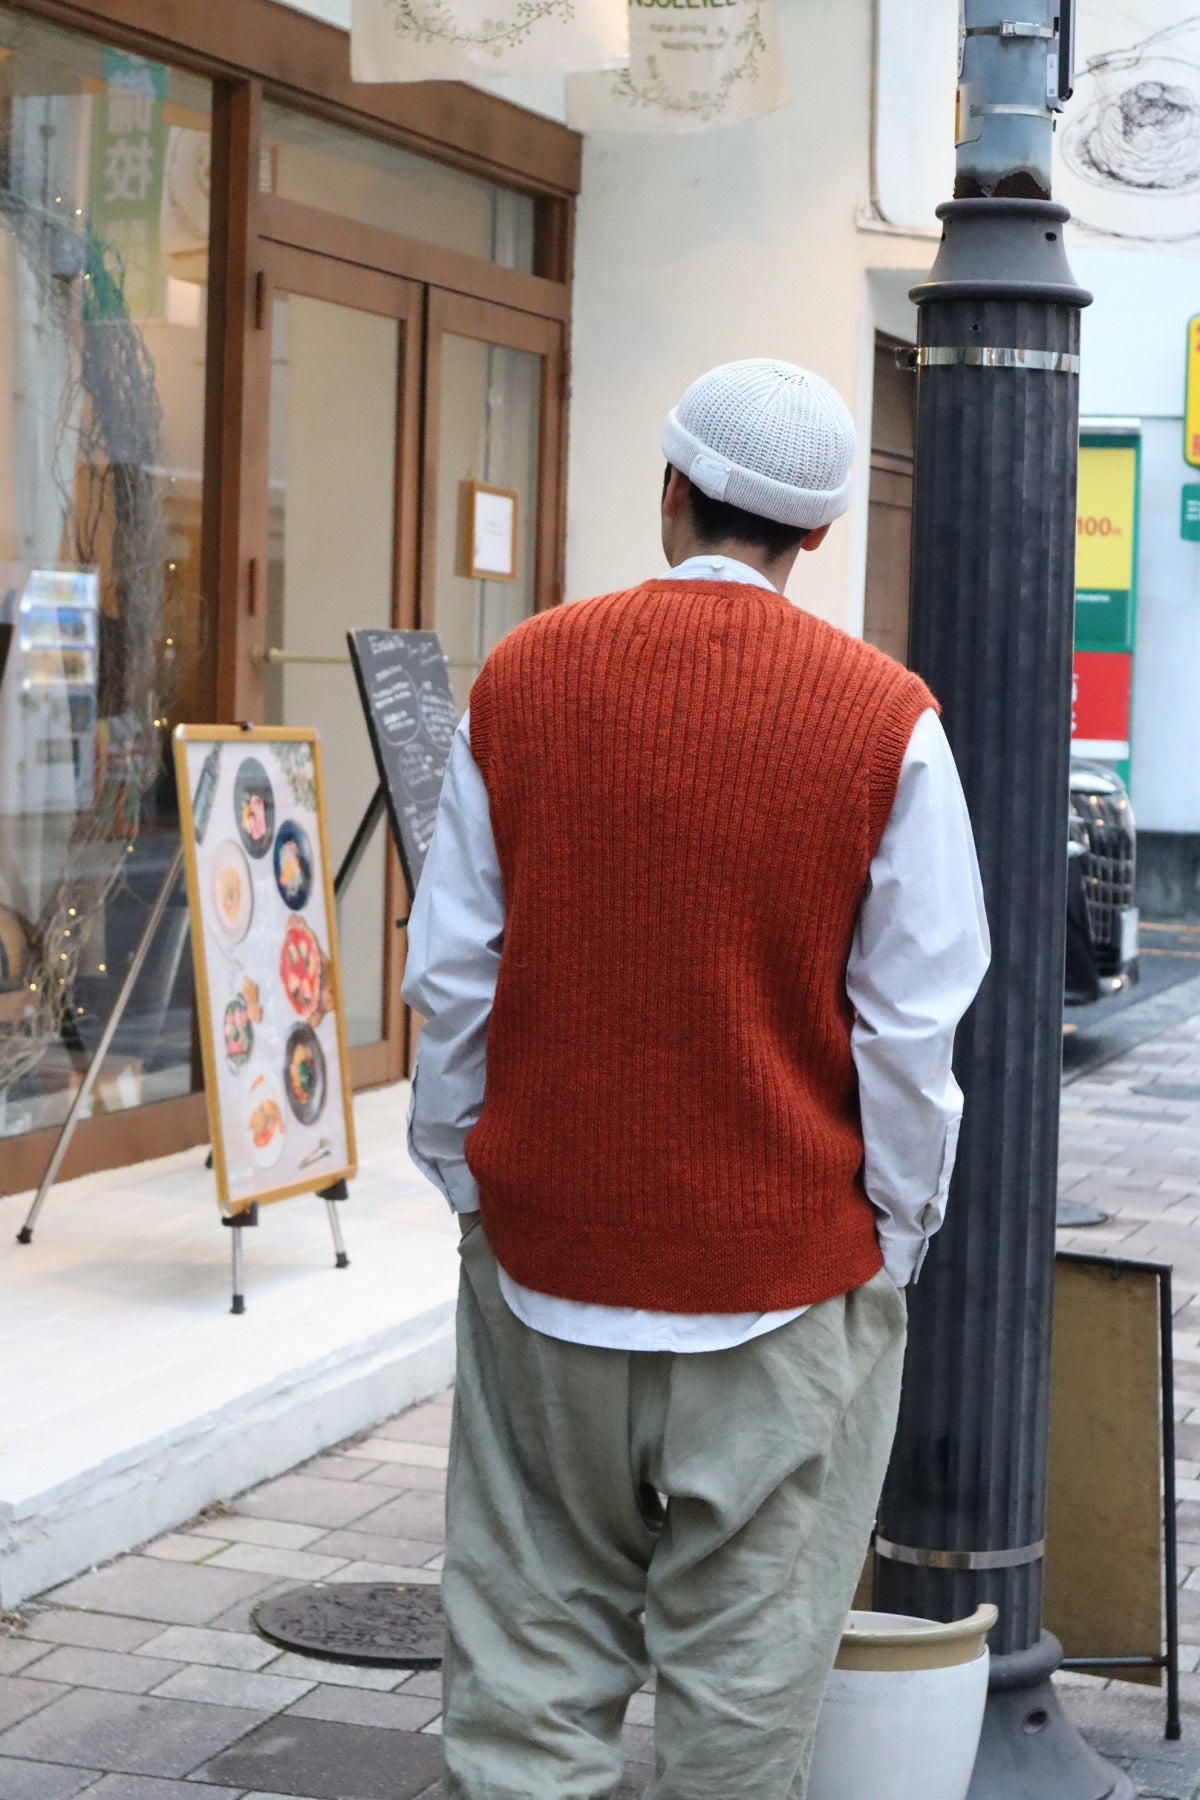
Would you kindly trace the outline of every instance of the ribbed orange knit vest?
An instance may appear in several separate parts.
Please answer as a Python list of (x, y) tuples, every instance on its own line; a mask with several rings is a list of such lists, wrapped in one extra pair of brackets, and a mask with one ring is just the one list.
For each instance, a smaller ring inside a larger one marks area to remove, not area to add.
[(862, 1179), (863, 1147), (845, 975), (858, 908), (916, 719), (933, 701), (920, 681), (884, 655), (754, 586), (666, 581), (540, 615), (517, 629), (491, 654), (471, 693), (471, 746), (487, 788), (505, 895), (505, 937), (488, 1037), (485, 1106), (466, 1144), (489, 1240), (501, 1264), (521, 1285), (573, 1300), (681, 1312), (772, 1310), (816, 1302), (869, 1281), (882, 1264)]

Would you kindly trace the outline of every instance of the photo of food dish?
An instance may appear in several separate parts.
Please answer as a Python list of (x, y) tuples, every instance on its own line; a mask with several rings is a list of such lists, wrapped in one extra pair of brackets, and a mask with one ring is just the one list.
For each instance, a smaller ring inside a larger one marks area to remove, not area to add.
[(212, 880), (214, 915), (219, 929), (230, 943), (242, 942), (249, 928), (253, 911), (253, 886), (249, 866), (241, 847), (232, 840), (225, 840), (217, 848), (214, 858)]
[(268, 1070), (260, 1069), (253, 1076), (248, 1085), (243, 1116), (244, 1125), (253, 1158), (262, 1168), (273, 1166), (283, 1153), (286, 1128), (282, 1098), (276, 1078)]
[(325, 1102), (327, 1081), (324, 1054), (312, 1026), (302, 1023), (294, 1026), (288, 1037), (285, 1050), (284, 1083), (286, 1097), (293, 1113), (300, 1123), (310, 1125), (319, 1117)]
[(304, 919), (296, 919), (288, 927), (283, 940), (280, 957), (280, 978), (289, 1004), (302, 1019), (311, 1021), (320, 1009), (325, 978), (325, 959), (315, 935)]
[(223, 1045), (227, 1064), (234, 1073), (239, 1073), (252, 1053), (254, 1033), (246, 1000), (240, 995), (228, 1002), (224, 1010), (223, 1023)]
[(296, 821), (288, 819), (280, 826), (274, 841), (273, 862), (276, 885), (285, 905), (294, 912), (302, 911), (312, 894), (313, 861), (311, 848), (307, 834)]
[(265, 768), (258, 758), (247, 755), (240, 764), (235, 778), (233, 798), (234, 817), (240, 839), (248, 854), (255, 859), (265, 856), (271, 845), (275, 822), (275, 799), (272, 784)]

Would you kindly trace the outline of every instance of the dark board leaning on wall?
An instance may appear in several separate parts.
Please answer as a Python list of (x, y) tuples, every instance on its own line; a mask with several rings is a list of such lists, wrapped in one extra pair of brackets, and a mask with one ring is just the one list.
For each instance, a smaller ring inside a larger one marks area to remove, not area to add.
[(346, 633), (393, 833), (412, 900), (432, 837), (440, 793), (457, 719), (444, 653), (435, 631), (359, 630)]

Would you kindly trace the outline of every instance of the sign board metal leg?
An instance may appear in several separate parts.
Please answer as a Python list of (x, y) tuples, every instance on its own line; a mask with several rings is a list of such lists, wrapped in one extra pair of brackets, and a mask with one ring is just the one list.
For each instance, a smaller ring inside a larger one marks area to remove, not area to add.
[(235, 1315), (245, 1314), (243, 1239), (244, 1230), (259, 1225), (257, 1202), (252, 1204), (231, 1217), (222, 1217), (222, 1224), (231, 1231), (232, 1265), (232, 1288), (231, 1313)]
[(335, 1248), (335, 1268), (342, 1269), (349, 1267), (349, 1259), (346, 1251), (337, 1210), (337, 1202), (331, 1198), (326, 1198), (326, 1206)]
[(319, 1197), (325, 1200), (335, 1248), (335, 1267), (341, 1269), (349, 1266), (349, 1259), (346, 1251), (337, 1210), (337, 1203), (349, 1199), (349, 1190), (345, 1179), (339, 1179), (326, 1188), (318, 1191)]
[(364, 856), (384, 811), (385, 799), (382, 784), (376, 787), (374, 794), (352, 839), (334, 879), (334, 896), (339, 903)]
[(1173, 1305), (1170, 1267), (1163, 1267), (1159, 1277), (1163, 1468), (1164, 1538), (1164, 1582), (1166, 1645), (1166, 1739), (1176, 1741), (1181, 1738), (1179, 1662), (1178, 1560), (1177, 1545), (1175, 1403), (1173, 1355)]
[(27, 1217), (16, 1238), (19, 1244), (31, 1244), (35, 1224), (50, 1189), (57, 1177), (106, 1056), (132, 994), (155, 934), (160, 926), (169, 898), (183, 868), (184, 850), (181, 841), (174, 854), (159, 889), (112, 1009), (71, 1106)]

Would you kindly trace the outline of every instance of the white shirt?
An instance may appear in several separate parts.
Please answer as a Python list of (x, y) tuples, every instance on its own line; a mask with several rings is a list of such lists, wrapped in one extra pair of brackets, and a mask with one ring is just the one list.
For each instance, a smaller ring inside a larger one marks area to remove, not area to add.
[[(970, 823), (950, 748), (935, 712), (926, 710), (917, 722), (902, 764), (894, 806), (869, 871), (847, 970), (847, 992), (856, 1014), (852, 1035), (865, 1147), (864, 1178), (887, 1271), (899, 1288), (916, 1279), (930, 1239), (942, 1222), (961, 1120), (962, 1096), (951, 1070), (954, 1033), (988, 967), (990, 944)], [(479, 1209), (478, 1190), (464, 1158), (464, 1140), (483, 1109), (488, 1024), (503, 947), (504, 895), (485, 785), (470, 750), (469, 717), (463, 717), (452, 746), (433, 838), (410, 917), (404, 997), (424, 1018), (409, 1118), (409, 1154), (460, 1213)], [(707, 1352), (732, 1347), (794, 1319), (804, 1308), (764, 1313), (683, 1315), (576, 1302), (522, 1288), (501, 1267), (500, 1286), (510, 1309), (529, 1327), (566, 1341), (625, 1350)], [(771, 589), (759, 572), (731, 558), (697, 557), (671, 571), (672, 579), (726, 579)]]

